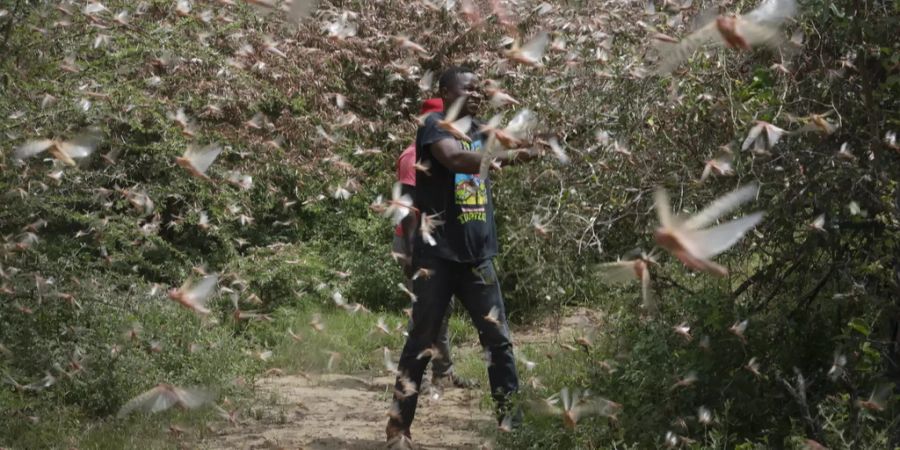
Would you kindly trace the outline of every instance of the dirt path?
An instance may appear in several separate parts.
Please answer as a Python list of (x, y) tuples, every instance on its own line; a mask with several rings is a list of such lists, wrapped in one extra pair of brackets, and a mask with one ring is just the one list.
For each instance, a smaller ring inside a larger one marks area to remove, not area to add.
[[(257, 383), (257, 404), (241, 420), (239, 426), (222, 429), (217, 435), (202, 442), (204, 449), (253, 449), (356, 450), (385, 448), (384, 431), (394, 380), (392, 376), (325, 374), (311, 376), (293, 375), (265, 378)], [(438, 400), (422, 394), (412, 432), (417, 448), (426, 450), (494, 448), (490, 435), (496, 430), (491, 412), (480, 406), (486, 387), (469, 390), (447, 388)], [(546, 343), (572, 340), (582, 328), (602, 322), (600, 315), (593, 311), (578, 309), (566, 316), (526, 330), (512, 330), (513, 340), (518, 344)], [(459, 352), (479, 352), (478, 346), (473, 343), (457, 346)]]
[[(390, 396), (393, 391), (393, 377), (369, 378), (349, 375), (323, 374), (306, 377), (295, 375), (262, 379), (258, 384), (259, 396), (264, 405), (254, 410), (255, 417), (243, 418), (240, 426), (225, 429), (217, 436), (202, 443), (205, 447), (213, 449), (294, 449), (315, 450), (350, 449), (355, 450), (384, 448), (384, 429)], [(450, 388), (438, 401), (422, 395), (413, 430), (416, 443), (420, 449), (468, 449), (481, 447), (488, 439), (479, 432), (490, 429), (493, 425), (490, 413), (479, 408), (482, 391)]]

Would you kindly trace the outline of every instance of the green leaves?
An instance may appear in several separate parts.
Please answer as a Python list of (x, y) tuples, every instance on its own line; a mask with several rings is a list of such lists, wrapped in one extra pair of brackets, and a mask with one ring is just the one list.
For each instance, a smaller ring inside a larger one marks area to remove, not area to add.
[(871, 331), (868, 325), (860, 318), (855, 318), (848, 322), (847, 326), (851, 329), (861, 334), (866, 337), (870, 336)]
[(835, 16), (841, 19), (845, 19), (847, 17), (846, 16), (843, 10), (834, 2), (830, 2), (828, 8)]

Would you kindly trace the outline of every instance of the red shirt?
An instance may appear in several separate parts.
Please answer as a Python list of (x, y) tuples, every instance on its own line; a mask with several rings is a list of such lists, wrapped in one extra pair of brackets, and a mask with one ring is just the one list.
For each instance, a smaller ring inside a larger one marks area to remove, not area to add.
[[(416, 154), (415, 143), (413, 143), (403, 151), (398, 159), (397, 166), (397, 178), (400, 183), (413, 187), (416, 185), (416, 175), (415, 164), (417, 156)], [(431, 98), (424, 101), (420, 113), (423, 114), (443, 111), (443, 102), (441, 98)], [(403, 236), (402, 228), (399, 224), (395, 230), (395, 236)]]
[[(416, 183), (415, 163), (416, 159), (416, 152), (415, 145), (412, 144), (403, 151), (398, 159), (396, 172), (398, 181), (405, 185), (415, 187)], [(397, 225), (395, 232), (395, 236), (402, 236), (402, 225)]]
[(416, 183), (415, 163), (416, 153), (415, 145), (411, 143), (401, 154), (398, 159), (397, 166), (397, 178), (400, 183), (415, 187)]

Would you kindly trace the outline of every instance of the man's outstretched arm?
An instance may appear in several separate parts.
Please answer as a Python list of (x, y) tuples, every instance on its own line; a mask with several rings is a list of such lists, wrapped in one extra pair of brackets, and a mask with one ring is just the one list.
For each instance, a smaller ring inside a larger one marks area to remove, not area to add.
[[(480, 170), (482, 155), (480, 152), (467, 151), (463, 149), (458, 140), (450, 138), (435, 142), (430, 146), (433, 156), (443, 165), (449, 170), (455, 173), (477, 174)], [(529, 150), (509, 150), (500, 153), (495, 157), (501, 164), (506, 165), (528, 161), (535, 157)]]

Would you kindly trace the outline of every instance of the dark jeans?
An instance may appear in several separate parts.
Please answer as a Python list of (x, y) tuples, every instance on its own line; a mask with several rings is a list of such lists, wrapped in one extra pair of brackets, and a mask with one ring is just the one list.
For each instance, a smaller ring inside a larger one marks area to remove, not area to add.
[[(499, 412), (503, 410), (508, 395), (518, 390), (518, 378), (500, 288), (492, 261), (488, 260), (475, 264), (458, 263), (440, 259), (424, 259), (414, 262), (415, 268), (424, 267), (435, 271), (429, 279), (419, 278), (414, 281), (413, 290), (419, 300), (413, 304), (412, 325), (398, 365), (399, 373), (395, 387), (395, 400), (399, 407), (399, 416), (389, 419), (388, 429), (408, 431), (414, 419), (418, 397), (417, 392), (404, 398), (397, 394), (404, 392), (404, 384), (401, 380), (406, 377), (412, 381), (418, 389), (430, 357), (417, 358), (422, 351), (432, 346), (437, 337), (453, 294), (467, 310), (479, 334), (479, 340), (489, 355), (488, 372), (492, 395), (496, 402)], [(499, 310), (498, 325), (485, 319), (494, 306)]]
[[(449, 375), (453, 373), (453, 359), (450, 355), (450, 316), (453, 315), (453, 300), (452, 297), (447, 305), (447, 314), (444, 315), (444, 319), (441, 323), (441, 328), (438, 329), (438, 337), (434, 341), (434, 348), (441, 354), (441, 358), (431, 358), (431, 376), (438, 378)], [(406, 333), (412, 333), (413, 321), (411, 317), (406, 328)], [(413, 291), (412, 281), (406, 279), (406, 287)]]
[[(444, 318), (433, 346), (444, 356), (441, 358), (432, 359), (432, 371), (434, 377), (441, 377), (452, 373), (452, 359), (450, 351), (449, 326), (449, 319), (452, 313), (454, 303), (452, 299), (448, 305), (447, 312)], [(403, 242), (401, 237), (395, 235), (393, 241), (392, 250), (398, 253), (404, 253)], [(414, 289), (412, 281), (406, 277), (405, 282), (406, 287), (411, 290)], [(413, 320), (409, 320), (407, 331), (408, 333), (412, 331)]]
[[(449, 327), (449, 320), (452, 313), (454, 303), (452, 299), (448, 304), (447, 311), (444, 317), (433, 345), (442, 357), (431, 359), (433, 377), (440, 377), (448, 375), (452, 373), (453, 364), (450, 350)], [(413, 327), (413, 320), (410, 319), (407, 330), (411, 334)]]

